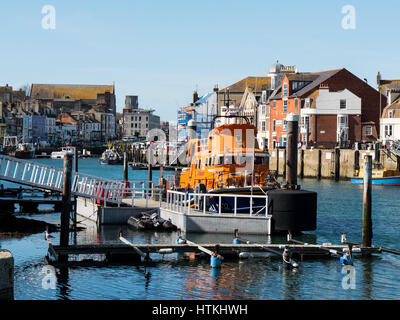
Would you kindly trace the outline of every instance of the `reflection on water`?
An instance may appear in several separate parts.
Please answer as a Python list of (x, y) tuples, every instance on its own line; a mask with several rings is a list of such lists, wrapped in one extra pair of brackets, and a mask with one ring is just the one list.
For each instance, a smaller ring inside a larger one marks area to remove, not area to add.
[[(152, 254), (153, 264), (136, 266), (128, 265), (112, 265), (105, 267), (76, 267), (57, 269), (56, 277), (56, 289), (46, 289), (42, 287), (43, 274), (41, 274), (47, 249), (43, 234), (38, 234), (18, 239), (0, 239), (0, 247), (9, 249), (13, 253), (15, 260), (15, 299), (179, 299), (346, 299), (400, 299), (399, 287), (400, 283), (399, 271), (400, 261), (398, 257), (385, 254), (369, 259), (355, 258), (356, 290), (343, 290), (342, 285), (343, 276), (338, 258), (322, 259), (304, 259), (297, 270), (285, 268), (281, 258), (268, 255), (241, 261), (224, 261), (221, 269), (211, 268), (209, 258), (195, 260), (181, 254), (164, 255)], [(339, 243), (341, 233), (346, 231), (348, 240), (359, 241), (361, 237), (362, 188), (348, 183), (339, 183), (327, 181), (302, 180), (303, 189), (318, 191), (318, 231), (294, 237), (308, 243)], [(373, 186), (373, 206), (374, 244), (400, 249), (396, 236), (400, 230), (400, 225), (398, 188), (387, 188)], [(102, 226), (98, 229), (96, 224), (86, 220), (81, 222), (87, 229), (75, 234), (71, 233), (70, 242), (79, 244), (98, 243), (119, 243), (118, 236), (121, 230), (125, 238), (135, 243), (175, 243), (176, 233), (137, 232), (125, 226)], [(187, 234), (187, 238), (198, 243), (231, 243), (234, 235), (198, 234)], [(248, 235), (239, 235), (249, 241), (263, 243), (286, 243), (286, 235), (272, 237)], [(36, 215), (35, 218), (52, 223), (59, 223), (59, 214)], [(59, 234), (55, 233), (52, 242), (57, 245)], [(117, 172), (106, 174), (115, 176)]]

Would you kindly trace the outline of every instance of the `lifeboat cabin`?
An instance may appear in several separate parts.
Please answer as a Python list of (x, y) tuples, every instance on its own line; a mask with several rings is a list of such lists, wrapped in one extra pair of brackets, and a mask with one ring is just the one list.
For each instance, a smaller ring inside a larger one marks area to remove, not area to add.
[(219, 192), (217, 191), (241, 193), (247, 191), (253, 186), (257, 186), (259, 192), (261, 192), (260, 188), (271, 188), (275, 181), (269, 170), (269, 153), (261, 150), (255, 138), (256, 134), (256, 128), (250, 124), (226, 124), (213, 129), (207, 139), (191, 139), (189, 143), (188, 151), (187, 155), (188, 167), (182, 170), (179, 182), (180, 188), (185, 189), (189, 191), (194, 190), (196, 186), (201, 185), (204, 191)]

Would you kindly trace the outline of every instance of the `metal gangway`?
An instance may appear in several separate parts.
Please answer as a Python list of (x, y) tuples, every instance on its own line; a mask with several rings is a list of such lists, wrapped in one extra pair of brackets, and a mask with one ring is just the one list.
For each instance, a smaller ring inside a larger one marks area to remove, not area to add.
[[(93, 176), (77, 172), (72, 172), (71, 187), (71, 196), (83, 197), (102, 201), (103, 205), (108, 203), (120, 205), (123, 199), (132, 198), (132, 206), (134, 198), (146, 198), (154, 195), (154, 182), (134, 181), (128, 181), (107, 179)], [(50, 191), (63, 192), (63, 169), (34, 162), (15, 158), (3, 155), (0, 155), (0, 180), (6, 181)]]
[(390, 150), (393, 154), (399, 157), (400, 157), (400, 141), (398, 140), (393, 140), (391, 143)]

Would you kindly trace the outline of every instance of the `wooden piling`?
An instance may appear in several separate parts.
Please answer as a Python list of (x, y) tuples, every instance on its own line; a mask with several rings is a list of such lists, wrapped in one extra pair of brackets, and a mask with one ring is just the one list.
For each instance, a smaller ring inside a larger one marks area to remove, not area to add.
[(322, 150), (320, 149), (318, 149), (318, 170), (317, 177), (319, 181), (322, 177)]
[(74, 166), (75, 172), (78, 172), (78, 151), (76, 147), (74, 147)]
[[(60, 247), (68, 247), (69, 243), (69, 230), (71, 206), (71, 195), (72, 161), (72, 156), (73, 155), (69, 154), (64, 155), (63, 178), (63, 191), (62, 196), (63, 208), (61, 214), (61, 219), (60, 242)], [(64, 260), (68, 259), (67, 256), (60, 256), (60, 260)]]
[(277, 146), (275, 150), (276, 150), (276, 177), (280, 176), (279, 175), (279, 149)]
[(152, 165), (149, 161), (148, 166), (148, 189), (150, 190), (152, 187)]
[(354, 172), (357, 171), (359, 171), (360, 167), (359, 160), (359, 154), (360, 156), (359, 150), (355, 150), (354, 155)]
[(287, 151), (287, 160), (285, 163), (286, 182), (289, 189), (295, 189), (297, 186), (297, 175), (298, 155), (297, 151), (298, 137), (298, 115), (294, 114), (295, 113), (291, 113), (286, 117), (287, 123), (287, 146), (285, 156)]
[(124, 152), (123, 163), (123, 179), (124, 181), (128, 181), (128, 155), (126, 151)]
[(4, 250), (0, 250), (0, 300), (14, 300), (14, 260), (12, 255), (10, 251)]
[(339, 181), (340, 175), (340, 148), (335, 148), (335, 181)]
[(372, 203), (371, 199), (372, 179), (372, 156), (368, 155), (365, 157), (364, 170), (364, 179), (363, 202), (363, 211), (362, 234), (362, 240), (361, 247), (371, 247), (373, 234), (372, 229)]
[[(76, 228), (77, 220), (77, 198), (75, 195), (74, 200), (74, 208), (73, 223), (75, 228)], [(78, 151), (76, 147), (74, 149), (74, 165), (75, 173), (79, 172), (78, 171)], [(75, 233), (75, 238), (76, 236), (76, 231)]]
[(300, 151), (300, 179), (303, 179), (304, 177), (304, 151), (302, 148)]
[(283, 179), (286, 180), (287, 180), (287, 151), (285, 148), (283, 151), (283, 165), (284, 163), (283, 170)]

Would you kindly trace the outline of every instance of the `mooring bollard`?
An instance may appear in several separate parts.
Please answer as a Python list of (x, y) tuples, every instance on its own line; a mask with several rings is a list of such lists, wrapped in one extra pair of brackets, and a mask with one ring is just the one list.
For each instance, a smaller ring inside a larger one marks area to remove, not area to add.
[(14, 300), (14, 260), (12, 255), (10, 251), (4, 250), (0, 250), (0, 300)]
[[(298, 155), (298, 121), (298, 114), (291, 113), (286, 117), (287, 125), (287, 148), (285, 152), (285, 175), (286, 182), (288, 189), (297, 189), (297, 177)], [(287, 152), (287, 159), (286, 157)]]

